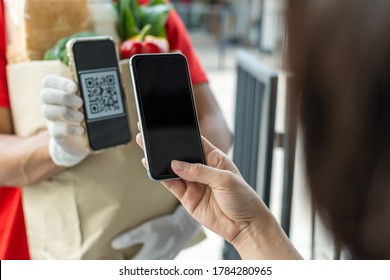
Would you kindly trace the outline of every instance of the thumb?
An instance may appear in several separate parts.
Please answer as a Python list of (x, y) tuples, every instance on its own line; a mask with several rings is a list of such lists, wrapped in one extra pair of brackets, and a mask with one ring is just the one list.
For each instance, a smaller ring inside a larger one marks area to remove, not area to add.
[(195, 164), (174, 160), (171, 163), (172, 170), (181, 178), (187, 181), (201, 183), (213, 187), (216, 183), (221, 184), (225, 176), (226, 171), (218, 169), (205, 165), (197, 163)]

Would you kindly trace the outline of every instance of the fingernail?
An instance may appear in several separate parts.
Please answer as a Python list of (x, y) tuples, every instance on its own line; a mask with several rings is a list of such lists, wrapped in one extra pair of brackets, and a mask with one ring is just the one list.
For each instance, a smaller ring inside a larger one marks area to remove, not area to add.
[(172, 168), (178, 171), (184, 171), (185, 169), (188, 165), (187, 163), (181, 161), (173, 160), (171, 164)]

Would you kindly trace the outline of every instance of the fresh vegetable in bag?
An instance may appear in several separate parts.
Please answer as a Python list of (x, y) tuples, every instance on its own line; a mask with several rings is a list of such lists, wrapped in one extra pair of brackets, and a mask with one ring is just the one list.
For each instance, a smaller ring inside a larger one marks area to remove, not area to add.
[(118, 33), (122, 41), (120, 48), (122, 58), (128, 58), (137, 53), (152, 53), (165, 52), (169, 51), (169, 45), (166, 36), (165, 25), (169, 10), (173, 8), (163, 0), (151, 0), (148, 5), (139, 5), (137, 0), (118, 0), (116, 6), (118, 13), (118, 23), (117, 25)]
[(150, 23), (141, 30), (140, 34), (133, 37), (123, 42), (120, 47), (121, 57), (124, 58), (129, 58), (135, 54), (140, 53), (161, 53), (169, 51), (169, 45), (166, 39), (162, 37), (156, 37), (148, 34), (151, 28)]
[(59, 40), (57, 42), (53, 47), (45, 52), (43, 60), (59, 60), (66, 65), (68, 65), (69, 61), (66, 51), (66, 45), (69, 40), (73, 38), (86, 37), (96, 36), (96, 33), (92, 32), (80, 32), (68, 37), (62, 38)]

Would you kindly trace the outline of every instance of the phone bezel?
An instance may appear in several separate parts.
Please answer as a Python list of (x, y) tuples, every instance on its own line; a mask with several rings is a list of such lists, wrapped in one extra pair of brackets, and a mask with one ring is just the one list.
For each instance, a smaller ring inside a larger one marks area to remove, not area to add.
[[(130, 126), (128, 118), (128, 111), (125, 93), (121, 77), (121, 70), (119, 66), (119, 60), (117, 48), (115, 42), (112, 37), (108, 36), (94, 36), (90, 37), (84, 37), (72, 38), (67, 42), (66, 47), (67, 55), (69, 59), (69, 65), (73, 79), (77, 82), (78, 86), (77, 94), (84, 100), (84, 95), (80, 92), (82, 91), (79, 76), (79, 71), (77, 68), (74, 51), (74, 46), (78, 43), (100, 41), (108, 41), (112, 44), (115, 55), (115, 69), (117, 73), (120, 91), (121, 91), (122, 105), (124, 111), (122, 116), (112, 118), (108, 118), (99, 122), (112, 121), (116, 119), (116, 118), (125, 120), (128, 132), (128, 136), (124, 142), (118, 145), (113, 146), (109, 146), (104, 148), (95, 149), (92, 145), (90, 139), (91, 135), (87, 125), (88, 116), (84, 108), (85, 104), (80, 108), (80, 112), (82, 112), (84, 116), (84, 120), (81, 122), (81, 126), (84, 128), (85, 132), (83, 135), (83, 140), (86, 147), (91, 153), (98, 153), (107, 150), (107, 149), (120, 147), (127, 144), (131, 141), (131, 137)], [(89, 68), (92, 70), (94, 68)]]
[(140, 124), (140, 131), (142, 135), (143, 146), (144, 148), (144, 154), (146, 161), (147, 175), (148, 173), (149, 178), (155, 181), (174, 180), (179, 178), (174, 172), (157, 177), (153, 177), (150, 167), (150, 161), (153, 159), (148, 148), (147, 138), (147, 134), (145, 133), (146, 127), (144, 120), (144, 114), (141, 100), (139, 100), (139, 94), (138, 88), (139, 86), (137, 78), (138, 73), (136, 73), (135, 66), (136, 60), (141, 59), (145, 57), (149, 58), (153, 56), (158, 58), (159, 57), (167, 56), (178, 57), (185, 60), (187, 81), (189, 85), (191, 101), (192, 105), (192, 111), (196, 120), (195, 123), (200, 151), (201, 159), (200, 163), (205, 164), (203, 149), (199, 124), (199, 120), (196, 107), (191, 78), (189, 73), (188, 64), (187, 58), (183, 54), (179, 52), (173, 52), (169, 53), (143, 54), (137, 54), (131, 57), (129, 61), (129, 64), (132, 81), (134, 95), (136, 104), (137, 112), (138, 119)]

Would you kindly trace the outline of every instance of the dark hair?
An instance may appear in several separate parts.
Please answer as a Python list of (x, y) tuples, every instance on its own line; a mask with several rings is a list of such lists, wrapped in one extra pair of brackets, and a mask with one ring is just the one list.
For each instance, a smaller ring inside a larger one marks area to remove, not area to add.
[(336, 239), (342, 242), (349, 250), (354, 258), (373, 259), (390, 259), (390, 0), (292, 0), (288, 2), (287, 17), (289, 64), (294, 77), (294, 90), (295, 98), (300, 99), (300, 122), (302, 127), (308, 184), (320, 212), (328, 223)]

